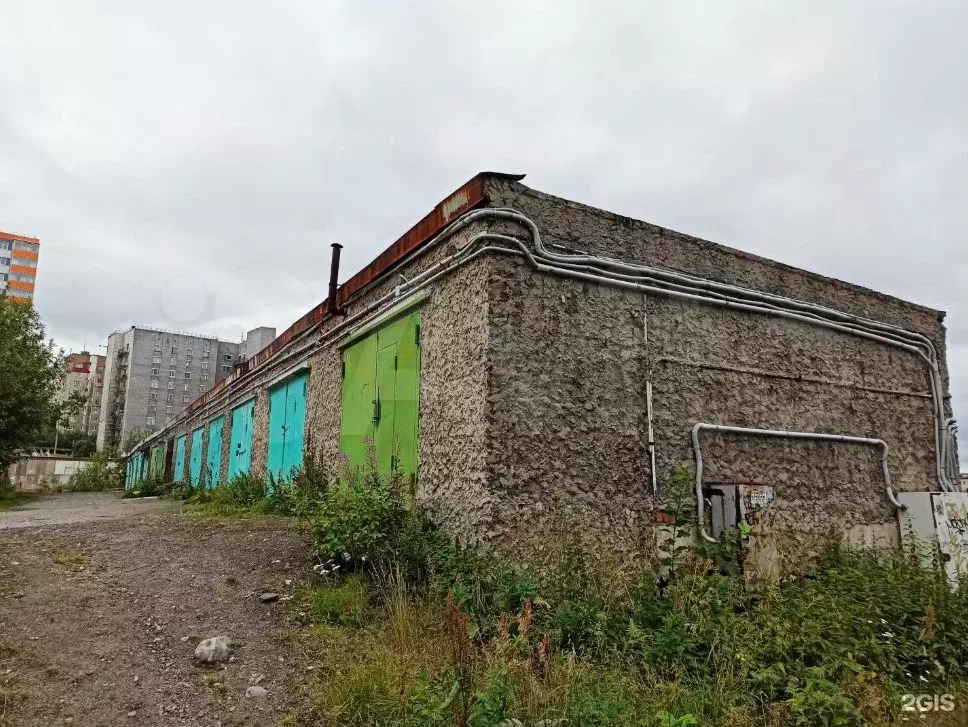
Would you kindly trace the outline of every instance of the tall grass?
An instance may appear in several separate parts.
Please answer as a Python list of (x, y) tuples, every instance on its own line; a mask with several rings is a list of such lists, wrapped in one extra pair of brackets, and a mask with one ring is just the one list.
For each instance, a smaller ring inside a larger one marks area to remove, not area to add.
[(921, 724), (965, 725), (968, 712), (968, 590), (950, 591), (940, 567), (923, 568), (915, 555), (844, 551), (830, 541), (809, 576), (793, 575), (771, 584), (753, 583), (729, 573), (748, 533), (737, 530), (724, 545), (700, 550), (680, 546), (659, 566), (620, 567), (580, 545), (573, 528), (562, 527), (553, 556), (530, 568), (457, 548), (426, 520), (392, 481), (369, 477), (321, 492), (319, 506), (308, 515), (324, 583), (305, 597), (300, 608), (310, 625), (310, 655), (318, 665), (305, 705), (289, 716), (289, 724), (394, 725), (591, 725), (694, 725), (776, 727), (791, 725), (892, 725), (905, 723), (902, 694), (954, 694), (958, 712), (925, 714)]

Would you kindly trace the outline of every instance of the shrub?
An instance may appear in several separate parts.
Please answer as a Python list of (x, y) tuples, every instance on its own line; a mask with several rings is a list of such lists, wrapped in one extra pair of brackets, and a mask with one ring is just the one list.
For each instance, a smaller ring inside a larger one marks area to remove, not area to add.
[(123, 485), (123, 475), (121, 467), (105, 453), (95, 453), (87, 464), (70, 477), (68, 489), (78, 492), (88, 492), (121, 489)]
[(337, 559), (357, 563), (385, 559), (392, 555), (401, 541), (407, 511), (398, 491), (386, 481), (379, 478), (355, 477), (328, 488), (322, 494), (313, 513), (311, 527), (316, 555), (323, 561)]

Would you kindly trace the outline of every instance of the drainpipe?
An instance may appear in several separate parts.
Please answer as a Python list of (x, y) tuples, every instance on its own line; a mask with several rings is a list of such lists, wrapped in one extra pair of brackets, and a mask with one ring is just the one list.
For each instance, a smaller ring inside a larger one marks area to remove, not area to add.
[(332, 251), (330, 275), (328, 290), (327, 313), (332, 316), (338, 312), (337, 303), (336, 299), (338, 286), (338, 278), (340, 258), (340, 252), (343, 246), (339, 243), (331, 243)]
[(704, 500), (702, 488), (703, 463), (699, 439), (699, 435), (702, 430), (746, 435), (793, 439), (816, 440), (876, 446), (881, 449), (881, 467), (888, 500), (900, 511), (908, 508), (898, 501), (892, 489), (888, 463), (889, 446), (884, 440), (872, 438), (808, 432), (795, 432), (783, 430), (761, 429), (721, 425), (700, 422), (693, 427), (692, 436), (696, 467), (695, 492), (697, 500), (698, 530), (705, 541), (718, 542), (706, 530), (704, 524)]

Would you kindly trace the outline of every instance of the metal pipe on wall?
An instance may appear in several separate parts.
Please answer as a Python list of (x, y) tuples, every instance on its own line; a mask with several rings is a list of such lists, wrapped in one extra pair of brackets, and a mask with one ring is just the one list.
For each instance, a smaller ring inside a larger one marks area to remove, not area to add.
[(698, 528), (702, 538), (710, 542), (718, 541), (706, 531), (704, 520), (705, 516), (705, 507), (702, 489), (703, 462), (699, 437), (700, 431), (712, 431), (726, 433), (780, 438), (835, 442), (875, 446), (881, 449), (880, 461), (888, 500), (898, 509), (903, 510), (907, 507), (898, 501), (892, 489), (888, 464), (889, 446), (884, 440), (880, 439), (843, 435), (768, 429), (762, 429), (723, 425), (699, 422), (692, 428), (692, 438), (696, 467), (695, 492), (697, 503)]
[[(541, 272), (704, 304), (786, 318), (860, 337), (913, 353), (928, 366), (934, 406), (937, 478), (942, 491), (955, 489), (948, 477), (954, 450), (948, 446), (952, 431), (945, 421), (936, 351), (932, 342), (921, 334), (810, 303), (652, 267), (632, 264), (602, 256), (552, 252), (544, 244), (536, 224), (517, 210), (505, 208), (487, 208), (468, 212), (457, 219), (411, 256), (411, 263), (475, 221), (488, 218), (513, 222), (525, 227), (530, 233), (533, 251), (520, 239), (511, 235), (488, 232), (479, 233), (452, 254), (442, 259), (313, 340), (272, 362), (271, 368), (275, 368), (292, 357), (346, 335), (379, 314), (381, 308), (420, 291), (432, 282), (484, 253), (523, 254), (534, 268)], [(192, 416), (200, 416), (230, 397), (228, 390), (215, 397)], [(483, 241), (498, 242), (518, 248), (488, 245), (470, 253), (471, 249)], [(306, 339), (323, 322), (305, 332)]]

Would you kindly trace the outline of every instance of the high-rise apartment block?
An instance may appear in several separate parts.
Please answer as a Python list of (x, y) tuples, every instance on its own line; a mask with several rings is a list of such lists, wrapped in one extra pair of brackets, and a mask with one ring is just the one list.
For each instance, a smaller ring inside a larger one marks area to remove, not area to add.
[(28, 302), (33, 300), (40, 243), (39, 239), (0, 231), (0, 291), (6, 290), (9, 298)]
[(195, 334), (132, 326), (129, 330), (112, 333), (108, 339), (103, 388), (97, 420), (97, 448), (122, 447), (133, 433), (141, 434), (159, 428), (176, 416), (192, 401), (230, 374), (240, 359), (245, 343), (234, 343)]
[(68, 421), (60, 423), (70, 430), (91, 434), (95, 433), (90, 429), (90, 421), (95, 408), (93, 404), (95, 392), (100, 403), (101, 386), (103, 379), (105, 356), (93, 355), (86, 351), (69, 354), (65, 360), (65, 374), (56, 398), (57, 403), (64, 403), (73, 395), (78, 394), (84, 396), (85, 400), (83, 406), (73, 413)]

